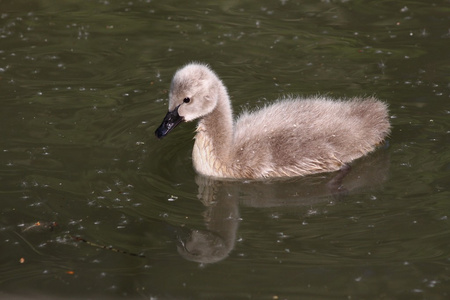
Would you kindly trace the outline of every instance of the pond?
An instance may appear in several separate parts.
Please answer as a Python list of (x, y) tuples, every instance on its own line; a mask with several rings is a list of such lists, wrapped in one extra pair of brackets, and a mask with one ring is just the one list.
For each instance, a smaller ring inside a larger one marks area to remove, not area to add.
[[(426, 1), (289, 0), (271, 1), (117, 1), (113, 0), (73, 1), (0, 1), (0, 244), (1, 254), (0, 297), (11, 299), (93, 298), (170, 299), (448, 299), (450, 291), (450, 51), (450, 4), (448, 0)], [(336, 174), (321, 174), (286, 180), (244, 181), (218, 181), (195, 174), (191, 159), (195, 122), (182, 124), (162, 141), (153, 135), (167, 111), (171, 78), (178, 68), (193, 60), (209, 64), (219, 75), (229, 90), (235, 114), (271, 103), (287, 95), (347, 98), (373, 95), (389, 104), (392, 131), (384, 147), (353, 163), (351, 172), (342, 183), (348, 192), (337, 197), (327, 190), (327, 184)]]

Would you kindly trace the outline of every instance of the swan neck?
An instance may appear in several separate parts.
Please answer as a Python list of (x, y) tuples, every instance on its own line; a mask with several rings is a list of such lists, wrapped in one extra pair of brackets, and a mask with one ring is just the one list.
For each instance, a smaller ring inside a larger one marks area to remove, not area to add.
[(232, 111), (229, 98), (226, 89), (220, 81), (217, 104), (213, 111), (200, 120), (197, 129), (196, 141), (194, 147), (193, 155), (194, 165), (198, 172), (205, 175), (214, 176), (228, 177), (229, 169), (230, 153), (233, 136), (233, 122)]
[(203, 118), (202, 122), (205, 128), (212, 143), (214, 149), (218, 158), (222, 158), (227, 157), (228, 153), (229, 152), (233, 134), (233, 127), (232, 112), (229, 97), (224, 86), (222, 84), (221, 86), (218, 99), (216, 108), (208, 115)]

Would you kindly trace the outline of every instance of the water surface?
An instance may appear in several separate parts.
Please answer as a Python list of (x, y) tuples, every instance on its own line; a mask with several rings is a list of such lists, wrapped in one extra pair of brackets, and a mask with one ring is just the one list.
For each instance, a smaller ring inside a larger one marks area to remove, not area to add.
[[(448, 1), (237, 1), (188, 3), (177, 1), (1, 1), (0, 6), (0, 125), (0, 243), (1, 255), (0, 297), (55, 298), (234, 299), (445, 299), (449, 298), (450, 252), (449, 134), (450, 122), (450, 14)], [(386, 146), (354, 164), (351, 174), (343, 180), (347, 193), (331, 194), (326, 185), (336, 174), (264, 182), (216, 181), (196, 175), (190, 160), (194, 124), (183, 124), (160, 142), (152, 134), (166, 113), (170, 80), (176, 69), (191, 60), (209, 63), (227, 85), (236, 112), (270, 103), (286, 94), (305, 96), (323, 94), (333, 97), (375, 95), (389, 104), (393, 129)]]

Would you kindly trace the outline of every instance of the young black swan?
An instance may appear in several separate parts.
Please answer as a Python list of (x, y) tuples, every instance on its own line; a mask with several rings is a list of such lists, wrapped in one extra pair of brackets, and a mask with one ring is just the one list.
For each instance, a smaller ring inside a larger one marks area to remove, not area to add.
[(254, 112), (245, 112), (234, 121), (227, 89), (218, 77), (206, 64), (191, 63), (178, 70), (172, 80), (169, 97), (169, 110), (162, 123), (155, 133), (158, 138), (164, 137), (182, 121), (188, 122), (196, 119), (200, 119), (197, 127), (192, 157), (194, 166), (198, 173), (219, 178), (246, 178), (253, 179), (260, 178), (301, 176), (315, 173), (335, 171), (352, 161), (372, 151), (388, 135), (390, 128), (386, 104), (372, 97), (363, 99), (335, 100), (320, 96), (305, 99), (301, 98), (286, 98)]

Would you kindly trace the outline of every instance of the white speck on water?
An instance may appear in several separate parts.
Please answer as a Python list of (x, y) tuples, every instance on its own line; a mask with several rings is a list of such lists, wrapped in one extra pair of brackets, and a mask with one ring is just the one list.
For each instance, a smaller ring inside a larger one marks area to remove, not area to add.
[(318, 213), (318, 211), (313, 209), (309, 210), (308, 210), (307, 214), (308, 216), (317, 215)]
[(420, 36), (425, 37), (429, 35), (429, 34), (425, 28), (420, 31)]
[(277, 235), (281, 238), (288, 238), (289, 236), (290, 235), (286, 235), (282, 232), (278, 232)]
[(425, 279), (424, 282), (428, 282), (427, 285), (428, 287), (432, 288), (436, 286), (436, 284), (440, 283), (440, 281), (436, 280), (432, 280), (428, 281), (428, 279)]
[(274, 213), (272, 214), (271, 214), (270, 218), (275, 219), (279, 219), (280, 217), (278, 213)]
[(169, 202), (172, 202), (177, 200), (179, 198), (177, 196), (171, 195), (168, 199)]

